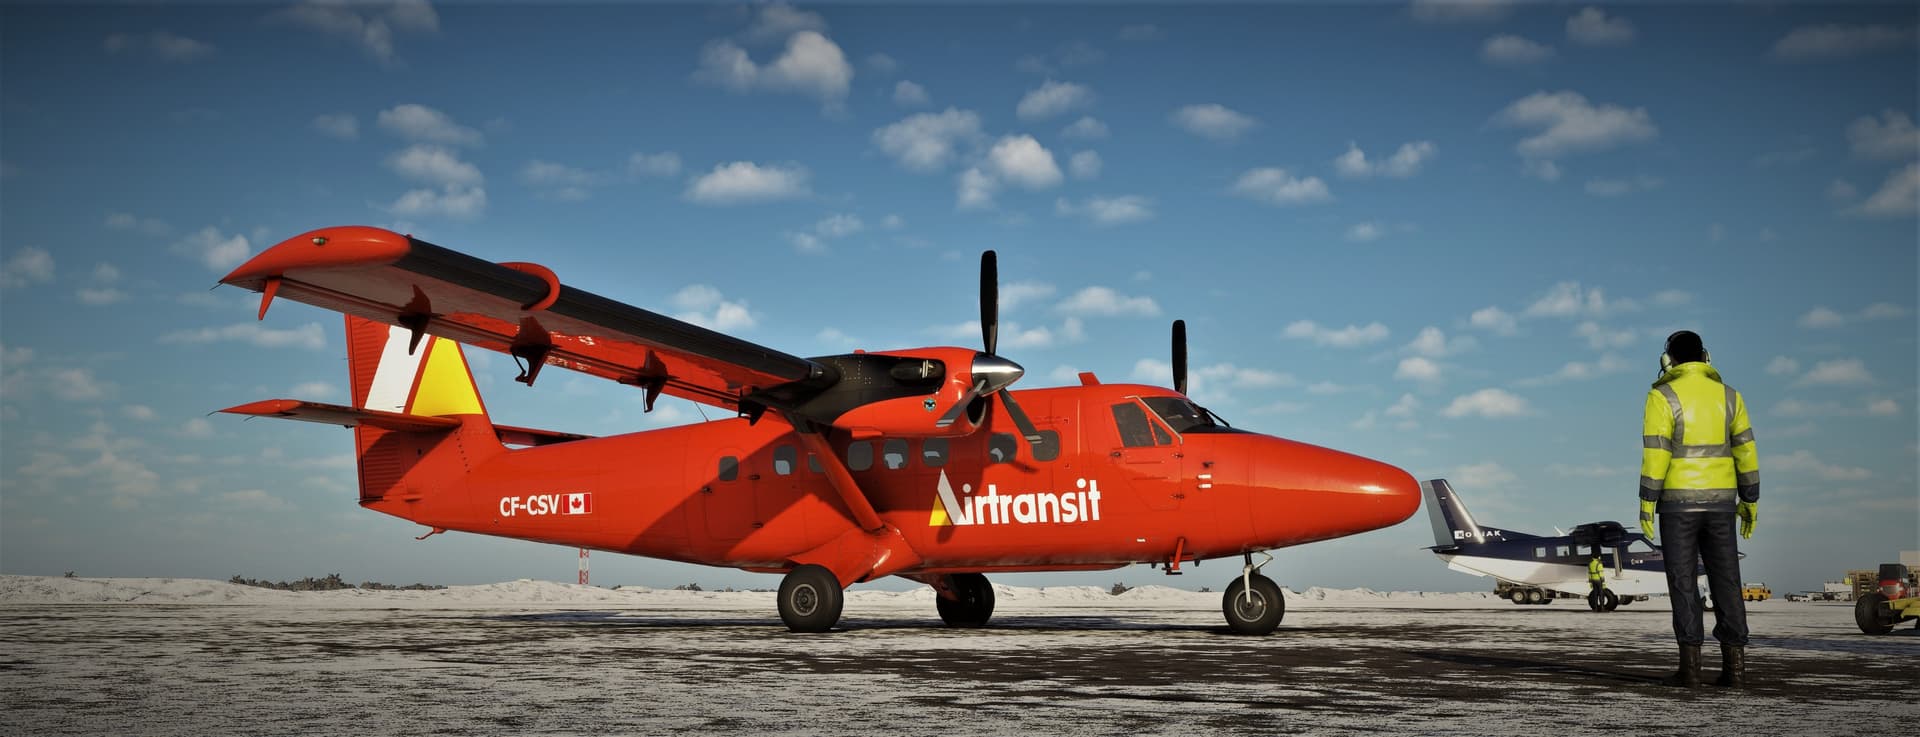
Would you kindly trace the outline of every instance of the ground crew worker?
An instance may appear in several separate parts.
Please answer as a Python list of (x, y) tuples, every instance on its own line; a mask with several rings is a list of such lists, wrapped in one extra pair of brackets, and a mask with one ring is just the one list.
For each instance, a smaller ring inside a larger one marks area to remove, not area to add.
[(1597, 555), (1590, 559), (1588, 566), (1588, 576), (1592, 592), (1599, 592), (1604, 586), (1604, 567), (1600, 557)]
[(1657, 512), (1675, 634), (1680, 648), (1680, 669), (1662, 682), (1669, 686), (1696, 687), (1700, 682), (1703, 613), (1696, 580), (1698, 562), (1703, 562), (1715, 608), (1716, 625), (1712, 633), (1722, 647), (1722, 668), (1717, 685), (1732, 687), (1744, 686), (1744, 649), (1750, 637), (1741, 595), (1734, 521), (1738, 517), (1741, 537), (1751, 537), (1756, 524), (1759, 493), (1757, 452), (1747, 410), (1740, 393), (1722, 383), (1698, 334), (1681, 330), (1669, 336), (1660, 359), (1661, 373), (1646, 397), (1640, 486), (1641, 528), (1650, 539), (1654, 537), (1654, 516)]

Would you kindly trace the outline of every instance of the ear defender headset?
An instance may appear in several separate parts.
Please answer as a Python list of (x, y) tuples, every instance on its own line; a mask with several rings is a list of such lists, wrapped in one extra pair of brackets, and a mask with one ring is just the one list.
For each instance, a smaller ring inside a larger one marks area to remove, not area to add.
[(1663, 374), (1674, 366), (1676, 362), (1672, 357), (1673, 348), (1676, 340), (1684, 336), (1690, 336), (1697, 343), (1701, 344), (1699, 361), (1710, 363), (1710, 354), (1705, 348), (1698, 335), (1690, 331), (1682, 330), (1672, 333), (1667, 337), (1663, 351), (1659, 358), (1660, 369)]

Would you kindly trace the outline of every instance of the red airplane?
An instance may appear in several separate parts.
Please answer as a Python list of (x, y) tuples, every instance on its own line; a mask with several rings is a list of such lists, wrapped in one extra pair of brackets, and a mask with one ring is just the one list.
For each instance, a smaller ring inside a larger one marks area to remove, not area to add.
[[(1391, 526), (1417, 510), (1421, 489), (1405, 470), (1358, 456), (1234, 428), (1185, 397), (1185, 324), (1174, 322), (1174, 388), (1101, 383), (1089, 372), (1074, 386), (1011, 392), (1023, 368), (996, 354), (997, 280), (994, 252), (983, 254), (980, 300), (984, 350), (938, 347), (800, 358), (563, 285), (551, 270), (530, 263), (493, 263), (387, 230), (353, 226), (316, 230), (270, 247), (221, 280), (262, 294), (260, 318), (277, 296), (346, 313), (352, 407), (280, 399), (222, 410), (354, 427), (362, 506), (428, 526), (431, 534), (453, 530), (784, 575), (777, 600), (780, 617), (793, 632), (825, 632), (840, 619), (845, 586), (894, 574), (933, 586), (941, 619), (954, 628), (985, 625), (995, 604), (985, 573), (1106, 570), (1146, 562), (1178, 574), (1183, 563), (1239, 555), (1244, 565), (1222, 596), (1224, 617), (1235, 632), (1266, 635), (1284, 616), (1282, 592), (1254, 563), (1254, 553)], [(731, 410), (729, 419), (602, 438), (494, 424), (475, 388), (460, 343), (511, 355), (529, 387), (547, 364), (635, 386), (649, 412), (662, 393)]]

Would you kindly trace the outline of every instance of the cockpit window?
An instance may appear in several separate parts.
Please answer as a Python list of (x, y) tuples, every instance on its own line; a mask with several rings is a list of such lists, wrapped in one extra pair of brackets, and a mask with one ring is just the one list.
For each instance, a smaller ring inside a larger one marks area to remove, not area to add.
[(1227, 432), (1231, 431), (1226, 422), (1210, 411), (1193, 403), (1187, 399), (1179, 397), (1145, 397), (1141, 400), (1160, 417), (1175, 432), (1183, 434), (1195, 432)]
[(1151, 447), (1155, 445), (1154, 436), (1145, 413), (1135, 402), (1127, 401), (1111, 407), (1124, 447)]

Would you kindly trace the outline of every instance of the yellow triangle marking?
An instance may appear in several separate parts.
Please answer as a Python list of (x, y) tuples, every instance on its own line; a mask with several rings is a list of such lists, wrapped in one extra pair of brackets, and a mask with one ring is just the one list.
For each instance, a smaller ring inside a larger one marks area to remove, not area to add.
[(421, 377), (409, 412), (414, 415), (437, 416), (484, 413), (476, 390), (459, 345), (445, 338), (433, 338), (421, 370)]

